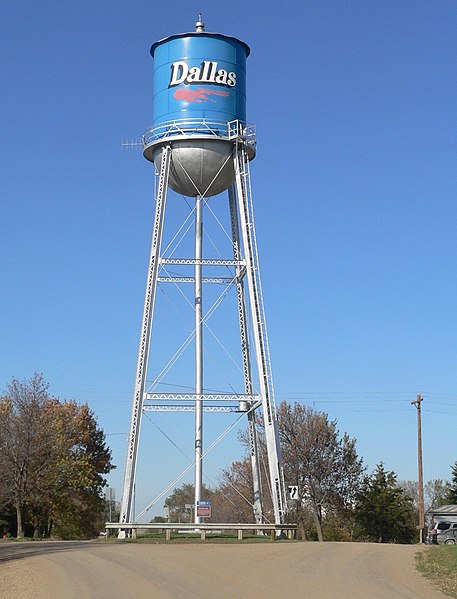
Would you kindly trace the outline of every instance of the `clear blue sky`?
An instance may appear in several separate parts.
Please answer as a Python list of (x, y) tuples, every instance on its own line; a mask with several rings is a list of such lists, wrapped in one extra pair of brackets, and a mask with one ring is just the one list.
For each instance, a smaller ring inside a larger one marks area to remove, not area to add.
[[(457, 418), (456, 358), (457, 354), (457, 220), (456, 143), (457, 3), (453, 0), (366, 0), (294, 2), (280, 6), (272, 2), (189, 2), (157, 3), (138, 0), (130, 3), (25, 1), (4, 4), (0, 10), (1, 99), (0, 190), (1, 208), (0, 389), (14, 376), (22, 378), (42, 371), (55, 395), (88, 402), (104, 428), (118, 468), (109, 478), (120, 499), (152, 218), (153, 170), (138, 151), (121, 149), (121, 140), (140, 137), (152, 122), (152, 42), (171, 34), (192, 30), (199, 10), (209, 30), (236, 36), (252, 46), (248, 64), (248, 120), (257, 124), (258, 154), (252, 166), (254, 202), (277, 399), (311, 403), (338, 420), (340, 430), (358, 438), (358, 449), (370, 471), (381, 460), (402, 479), (417, 478), (416, 411), (410, 402), (423, 392), (424, 479), (450, 478), (450, 467), (457, 459), (454, 424)], [(149, 455), (141, 456), (138, 488), (139, 509), (182, 469), (180, 455), (151, 421), (191, 454), (193, 422), (182, 417), (152, 414), (145, 421), (141, 441)], [(234, 431), (229, 442), (208, 459), (208, 471), (216, 482), (219, 470), (241, 455)], [(215, 424), (207, 443), (217, 434)]]

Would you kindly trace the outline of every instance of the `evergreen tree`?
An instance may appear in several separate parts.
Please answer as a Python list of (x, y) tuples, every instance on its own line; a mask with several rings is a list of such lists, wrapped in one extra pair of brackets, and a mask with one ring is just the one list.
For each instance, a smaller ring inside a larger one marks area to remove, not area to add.
[(457, 461), (451, 468), (452, 476), (447, 496), (447, 503), (451, 505), (457, 505)]
[(362, 490), (358, 498), (356, 513), (356, 520), (360, 527), (362, 534), (367, 538), (382, 543), (390, 542), (403, 543), (411, 543), (416, 535), (414, 520), (414, 511), (411, 498), (397, 482), (397, 477), (394, 472), (385, 470), (383, 463), (380, 462), (371, 476), (366, 476), (363, 483)]

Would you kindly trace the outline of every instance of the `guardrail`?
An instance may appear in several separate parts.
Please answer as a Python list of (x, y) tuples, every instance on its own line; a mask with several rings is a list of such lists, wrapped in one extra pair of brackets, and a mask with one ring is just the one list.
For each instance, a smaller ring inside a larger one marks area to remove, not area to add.
[(225, 523), (149, 523), (145, 524), (135, 523), (105, 523), (106, 534), (109, 538), (113, 531), (125, 531), (125, 537), (138, 538), (138, 530), (165, 530), (167, 542), (171, 539), (171, 531), (178, 531), (195, 532), (200, 533), (201, 540), (206, 540), (206, 532), (223, 531), (237, 531), (239, 541), (243, 539), (243, 532), (250, 531), (261, 532), (269, 532), (272, 540), (285, 536), (289, 539), (294, 539), (297, 528), (297, 524), (267, 524)]

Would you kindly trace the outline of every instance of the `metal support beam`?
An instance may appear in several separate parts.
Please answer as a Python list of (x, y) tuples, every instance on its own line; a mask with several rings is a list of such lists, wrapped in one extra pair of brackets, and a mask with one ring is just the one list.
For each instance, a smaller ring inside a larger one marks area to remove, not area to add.
[(273, 506), (276, 525), (283, 523), (286, 506), (285, 488), (282, 468), (274, 398), (273, 385), (263, 300), (260, 278), (260, 274), (253, 216), (252, 201), (250, 193), (248, 160), (243, 146), (239, 145), (234, 160), (238, 208), (240, 216), (241, 234), (245, 253), (246, 269), (246, 276), (253, 322), (253, 334), (259, 380), (260, 393), (266, 440)]
[(143, 313), (137, 364), (128, 447), (124, 479), (124, 483), (120, 517), (120, 523), (125, 523), (132, 520), (132, 509), (136, 466), (144, 395), (149, 355), (150, 339), (157, 283), (160, 250), (162, 239), (164, 216), (166, 201), (170, 163), (171, 150), (170, 146), (163, 146), (162, 157), (157, 188), (154, 220)]
[(195, 282), (194, 286), (195, 294), (195, 393), (196, 397), (195, 404), (195, 504), (194, 508), (195, 519), (195, 523), (200, 523), (201, 519), (197, 514), (197, 507), (198, 503), (202, 498), (202, 484), (203, 476), (202, 472), (203, 436), (203, 403), (201, 397), (203, 393), (203, 325), (202, 302), (202, 246), (203, 224), (203, 199), (199, 194), (195, 199), (195, 263), (194, 272)]
[[(246, 395), (252, 395), (253, 390), (250, 351), (248, 337), (244, 281), (245, 267), (241, 273), (241, 266), (236, 266), (236, 278), (237, 302), (239, 322), (245, 391)], [(263, 522), (263, 503), (259, 459), (257, 431), (255, 420), (255, 411), (251, 409), (248, 413), (248, 432), (250, 448), (250, 454), (253, 483), (253, 510), (256, 523), (259, 524)], [(239, 229), (239, 217), (236, 202), (236, 189), (233, 184), (228, 190), (234, 259), (237, 263), (241, 261), (241, 245)]]

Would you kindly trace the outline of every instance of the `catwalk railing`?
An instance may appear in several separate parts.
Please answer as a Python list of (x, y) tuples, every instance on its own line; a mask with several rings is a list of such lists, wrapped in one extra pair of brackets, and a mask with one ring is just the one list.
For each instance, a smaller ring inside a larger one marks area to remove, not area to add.
[(174, 138), (201, 137), (215, 138), (230, 141), (237, 139), (245, 142), (247, 146), (251, 148), (255, 151), (256, 147), (256, 132), (255, 125), (237, 120), (226, 122), (192, 118), (190, 119), (179, 119), (160, 123), (146, 132), (141, 139), (145, 148), (156, 142)]

